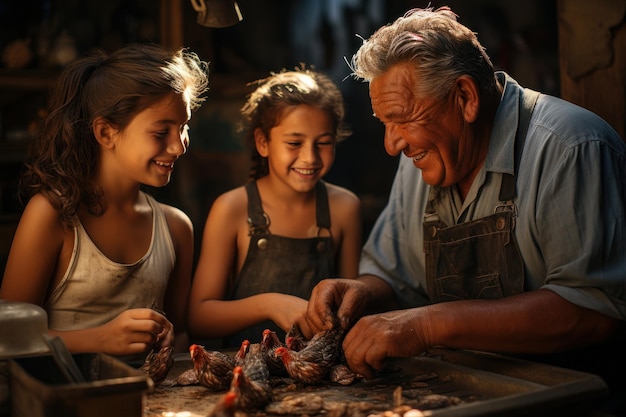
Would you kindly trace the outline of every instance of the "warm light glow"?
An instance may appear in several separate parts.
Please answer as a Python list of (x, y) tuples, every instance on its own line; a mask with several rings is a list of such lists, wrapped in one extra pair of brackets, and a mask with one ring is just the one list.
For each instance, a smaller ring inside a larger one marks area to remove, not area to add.
[(162, 415), (164, 417), (192, 417), (196, 415), (192, 413), (187, 411), (183, 411), (181, 412), (163, 412)]

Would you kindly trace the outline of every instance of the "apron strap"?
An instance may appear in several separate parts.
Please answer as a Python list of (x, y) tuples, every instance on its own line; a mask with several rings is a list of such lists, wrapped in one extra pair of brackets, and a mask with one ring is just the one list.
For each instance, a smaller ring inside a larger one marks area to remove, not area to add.
[(527, 134), (532, 113), (534, 109), (537, 100), (540, 94), (536, 91), (525, 88), (520, 97), (520, 102), (519, 119), (514, 148), (514, 174), (503, 174), (501, 187), (498, 199), (502, 202), (507, 202), (515, 199), (515, 176), (517, 173)]
[(330, 211), (329, 207), (327, 190), (324, 182), (321, 179), (316, 185), (316, 220), (318, 229), (326, 229), (330, 230)]
[(250, 234), (264, 233), (265, 234), (269, 233), (269, 226), (270, 222), (268, 217), (263, 211), (261, 199), (256, 181), (250, 181), (245, 186), (248, 199), (248, 222), (250, 229)]
[[(255, 234), (260, 232), (265, 233), (269, 233), (269, 229), (270, 221), (267, 215), (263, 211), (262, 204), (256, 180), (246, 183), (245, 187), (248, 198), (248, 221), (250, 228), (250, 233)], [(330, 231), (330, 213), (327, 189), (324, 182), (321, 179), (316, 185), (316, 220), (318, 229), (326, 229)]]

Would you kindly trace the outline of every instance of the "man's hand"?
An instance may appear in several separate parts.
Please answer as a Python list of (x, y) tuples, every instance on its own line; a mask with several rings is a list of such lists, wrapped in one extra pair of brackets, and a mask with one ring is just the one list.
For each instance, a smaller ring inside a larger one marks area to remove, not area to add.
[(327, 329), (332, 328), (338, 318), (341, 326), (346, 330), (362, 315), (370, 299), (367, 284), (356, 279), (327, 279), (320, 282), (313, 290), (308, 305), (305, 319), (301, 325), (301, 329), (305, 337), (310, 339), (315, 334)]
[(346, 360), (351, 370), (368, 378), (373, 378), (375, 371), (383, 370), (387, 358), (398, 357), (410, 357), (418, 355), (430, 347), (429, 328), (430, 322), (427, 309), (415, 308), (414, 309), (400, 310), (362, 317), (347, 334), (343, 343), (343, 348)]

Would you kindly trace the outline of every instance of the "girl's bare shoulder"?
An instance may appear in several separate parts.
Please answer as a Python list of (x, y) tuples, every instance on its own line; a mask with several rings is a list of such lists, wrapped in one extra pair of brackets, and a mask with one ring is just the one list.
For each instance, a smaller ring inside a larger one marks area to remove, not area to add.
[(59, 227), (59, 230), (64, 229), (59, 217), (59, 211), (43, 194), (39, 193), (32, 196), (26, 205), (21, 219), (29, 223), (36, 224), (36, 227), (42, 227), (43, 225), (47, 225), (46, 229)]
[(247, 211), (248, 201), (246, 192), (244, 186), (241, 186), (225, 192), (217, 197), (213, 203), (210, 211), (209, 216), (232, 220), (240, 218), (242, 216), (247, 216)]
[(37, 193), (31, 197), (25, 207), (44, 213), (48, 212), (49, 213), (59, 213), (54, 207), (50, 201), (41, 193)]
[(327, 189), (329, 201), (330, 204), (347, 204), (354, 207), (359, 207), (361, 203), (359, 197), (353, 192), (347, 188), (326, 182), (325, 184)]
[(160, 207), (163, 211), (167, 220), (168, 224), (186, 228), (190, 228), (193, 226), (190, 217), (182, 210), (176, 207), (163, 203), (159, 203)]

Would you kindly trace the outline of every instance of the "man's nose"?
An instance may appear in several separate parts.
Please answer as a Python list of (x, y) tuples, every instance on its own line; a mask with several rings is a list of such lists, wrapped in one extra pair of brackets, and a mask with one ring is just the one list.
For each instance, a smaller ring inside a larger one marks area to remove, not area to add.
[(402, 137), (398, 129), (393, 126), (385, 126), (384, 146), (387, 153), (392, 156), (395, 156), (401, 153), (406, 147), (406, 143)]

